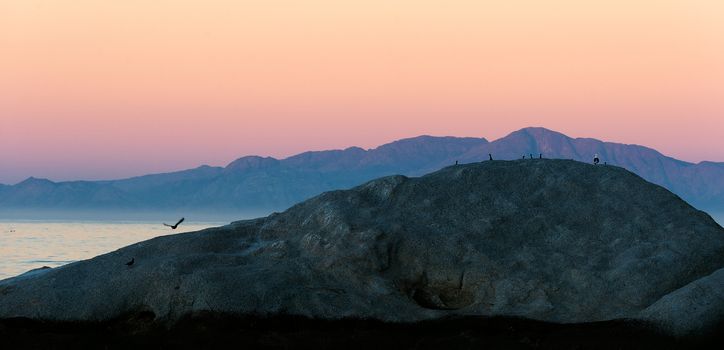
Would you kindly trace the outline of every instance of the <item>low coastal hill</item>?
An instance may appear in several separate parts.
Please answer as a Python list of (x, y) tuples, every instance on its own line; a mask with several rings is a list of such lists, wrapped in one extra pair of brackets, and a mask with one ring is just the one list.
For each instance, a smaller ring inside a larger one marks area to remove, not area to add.
[(454, 316), (512, 316), (558, 323), (580, 323), (621, 319), (632, 319), (650, 323), (673, 334), (695, 334), (709, 331), (724, 319), (724, 228), (664, 188), (657, 186), (622, 168), (566, 160), (529, 159), (512, 161), (489, 161), (448, 167), (421, 177), (387, 176), (350, 189), (328, 192), (270, 216), (191, 233), (159, 237), (90, 259), (53, 269), (40, 269), (0, 282), (0, 317), (64, 321), (105, 321), (129, 314), (142, 314), (159, 323), (171, 325), (189, 315), (201, 313), (262, 316), (293, 315), (328, 320), (365, 319), (389, 322), (416, 322)]

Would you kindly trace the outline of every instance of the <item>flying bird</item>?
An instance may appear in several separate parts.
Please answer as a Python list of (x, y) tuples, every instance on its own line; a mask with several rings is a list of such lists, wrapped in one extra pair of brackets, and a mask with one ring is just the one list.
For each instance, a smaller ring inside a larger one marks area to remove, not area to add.
[(184, 221), (184, 220), (183, 216), (177, 223), (173, 225), (168, 225), (170, 224), (163, 223), (164, 226), (170, 227), (170, 228), (175, 230), (178, 226), (178, 225)]
[(135, 261), (135, 257), (133, 258), (128, 262), (124, 264), (128, 266), (129, 266), (129, 267), (133, 265)]

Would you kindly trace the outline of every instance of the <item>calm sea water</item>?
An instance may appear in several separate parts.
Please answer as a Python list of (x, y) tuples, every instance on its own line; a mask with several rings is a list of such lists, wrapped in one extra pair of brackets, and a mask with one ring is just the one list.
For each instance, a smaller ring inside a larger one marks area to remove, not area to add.
[(206, 228), (224, 225), (229, 222), (184, 222), (174, 231), (157, 222), (151, 223), (126, 222), (120, 221), (80, 221), (57, 221), (53, 222), (39, 221), (0, 221), (0, 280), (20, 274), (29, 270), (45, 266), (55, 267), (76, 261), (91, 258), (131, 244), (159, 236), (199, 230)]

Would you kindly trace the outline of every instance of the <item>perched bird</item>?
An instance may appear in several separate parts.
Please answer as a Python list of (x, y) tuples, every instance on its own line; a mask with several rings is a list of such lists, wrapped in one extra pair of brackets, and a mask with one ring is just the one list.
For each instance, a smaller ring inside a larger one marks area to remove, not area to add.
[(491, 160), (493, 160), (492, 155), (493, 154), (489, 154), (489, 160), (493, 161)]
[(163, 223), (163, 225), (171, 228), (172, 229), (176, 229), (180, 223), (182, 223), (184, 220), (183, 216), (177, 223), (173, 225), (168, 225), (170, 224)]
[(133, 258), (128, 262), (124, 264), (128, 266), (129, 266), (129, 267), (133, 265), (135, 261), (135, 257)]

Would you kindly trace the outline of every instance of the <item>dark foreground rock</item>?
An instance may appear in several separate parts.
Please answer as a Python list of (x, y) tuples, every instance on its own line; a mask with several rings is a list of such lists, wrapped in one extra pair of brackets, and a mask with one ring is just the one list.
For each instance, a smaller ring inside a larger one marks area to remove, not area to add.
[[(332, 321), (348, 318), (411, 323), (453, 316), (520, 317), (549, 322), (578, 324), (623, 319), (651, 322), (658, 329), (674, 336), (696, 336), (710, 334), (724, 319), (724, 301), (721, 294), (724, 278), (724, 230), (705, 213), (695, 209), (664, 188), (651, 184), (624, 169), (610, 166), (594, 166), (569, 160), (494, 161), (450, 167), (419, 178), (397, 176), (382, 178), (347, 191), (328, 192), (293, 207), (283, 213), (198, 232), (160, 237), (87, 260), (52, 269), (39, 270), (0, 282), (0, 318), (22, 317), (34, 320), (107, 322), (128, 313), (151, 315), (155, 324), (173, 326), (189, 315), (207, 312), (215, 314), (268, 317), (293, 315)], [(124, 263), (135, 257), (133, 267)]]
[(251, 348), (285, 349), (294, 348), (325, 349), (368, 349), (376, 347), (403, 349), (597, 349), (679, 349), (683, 348), (718, 349), (724, 340), (724, 327), (719, 326), (717, 332), (691, 337), (676, 337), (663, 333), (644, 322), (632, 320), (618, 320), (573, 324), (558, 324), (513, 317), (457, 317), (410, 323), (389, 323), (373, 320), (346, 319), (342, 320), (319, 320), (296, 316), (277, 316), (266, 318), (206, 313), (184, 316), (170, 328), (155, 322), (152, 313), (138, 313), (102, 322), (42, 321), (26, 319), (0, 319), (0, 338), (5, 346), (16, 348), (43, 348), (66, 349), (91, 348), (105, 349), (152, 348), (160, 349)]

